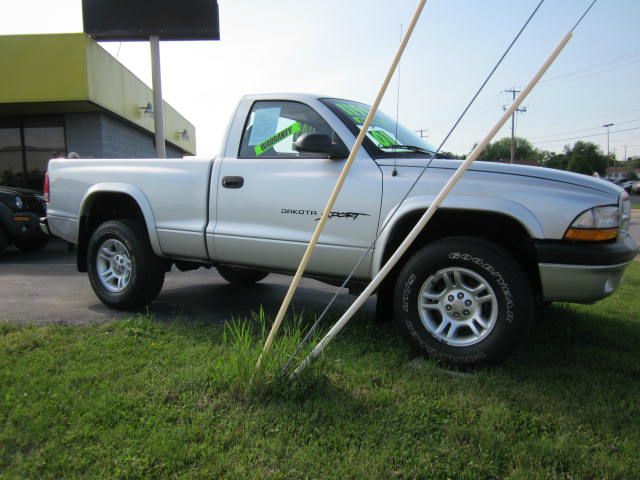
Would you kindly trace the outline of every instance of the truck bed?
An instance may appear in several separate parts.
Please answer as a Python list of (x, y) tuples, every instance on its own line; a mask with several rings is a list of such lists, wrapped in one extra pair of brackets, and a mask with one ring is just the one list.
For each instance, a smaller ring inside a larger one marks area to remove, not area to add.
[(48, 217), (54, 234), (72, 242), (76, 242), (79, 218), (93, 190), (121, 192), (142, 197), (150, 210), (154, 222), (161, 251), (164, 255), (178, 255), (187, 249), (203, 258), (207, 258), (204, 236), (204, 232), (208, 219), (208, 193), (211, 170), (214, 160), (210, 158), (187, 157), (172, 159), (55, 159), (49, 163), (49, 179), (53, 195), (49, 202)]

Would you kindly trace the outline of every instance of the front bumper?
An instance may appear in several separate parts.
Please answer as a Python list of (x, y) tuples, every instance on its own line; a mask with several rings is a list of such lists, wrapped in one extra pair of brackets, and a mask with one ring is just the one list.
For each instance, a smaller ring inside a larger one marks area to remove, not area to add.
[(40, 217), (39, 222), (40, 228), (43, 233), (48, 236), (52, 236), (51, 230), (50, 230), (47, 217)]
[(539, 270), (542, 287), (542, 293), (545, 301), (560, 301), (580, 303), (591, 303), (611, 295), (617, 288), (623, 276), (625, 270), (638, 254), (638, 246), (628, 234), (622, 232), (617, 241), (599, 244), (595, 243), (587, 243), (583, 244), (575, 243), (542, 241), (536, 242)]
[(24, 239), (43, 238), (47, 236), (40, 228), (40, 216), (32, 212), (14, 212), (4, 220), (7, 226), (10, 234), (13, 239)]

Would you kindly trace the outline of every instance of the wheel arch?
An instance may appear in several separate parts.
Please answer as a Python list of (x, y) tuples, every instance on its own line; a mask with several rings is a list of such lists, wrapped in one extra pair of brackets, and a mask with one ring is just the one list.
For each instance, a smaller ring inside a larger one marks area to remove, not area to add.
[(151, 205), (144, 193), (137, 188), (127, 184), (103, 183), (92, 186), (86, 193), (81, 203), (78, 225), (77, 265), (79, 271), (86, 272), (86, 255), (88, 242), (93, 232), (103, 222), (120, 218), (138, 219), (144, 222), (149, 240), (155, 255), (162, 256), (159, 240), (155, 226), (155, 221)]
[[(477, 204), (472, 207), (461, 207), (450, 203), (445, 207), (440, 208), (409, 249), (392, 273), (392, 278), (402, 267), (411, 254), (428, 243), (448, 237), (465, 236), (483, 238), (497, 244), (514, 256), (527, 275), (535, 292), (538, 296), (541, 291), (541, 284), (533, 238), (543, 237), (541, 226), (533, 216), (533, 221), (525, 222), (505, 212), (510, 210), (483, 209), (481, 204)], [(407, 208), (392, 218), (392, 223), (386, 228), (376, 245), (372, 267), (372, 276), (374, 276), (398, 247), (426, 210), (425, 206), (415, 206)]]

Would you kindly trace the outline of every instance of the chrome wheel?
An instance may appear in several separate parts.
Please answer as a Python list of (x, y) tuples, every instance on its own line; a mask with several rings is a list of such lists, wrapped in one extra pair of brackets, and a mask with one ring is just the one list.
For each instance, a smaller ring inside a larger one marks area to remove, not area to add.
[(102, 285), (108, 290), (113, 293), (119, 293), (126, 289), (130, 282), (132, 271), (132, 263), (129, 251), (121, 241), (114, 239), (108, 239), (99, 247), (96, 262), (98, 277)]
[(438, 340), (453, 346), (465, 347), (473, 345), (483, 340), (494, 328), (498, 314), (498, 304), (496, 295), (490, 284), (481, 276), (473, 271), (464, 268), (455, 267), (440, 270), (426, 280), (422, 286), (418, 298), (418, 306), (420, 319), (425, 328)]

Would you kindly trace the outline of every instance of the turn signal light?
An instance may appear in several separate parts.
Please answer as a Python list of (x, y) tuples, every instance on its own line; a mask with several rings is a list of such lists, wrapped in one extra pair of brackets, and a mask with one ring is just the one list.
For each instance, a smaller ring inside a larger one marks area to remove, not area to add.
[(566, 240), (581, 241), (603, 241), (612, 240), (618, 237), (618, 228), (602, 229), (583, 229), (571, 228), (566, 231), (565, 238)]

